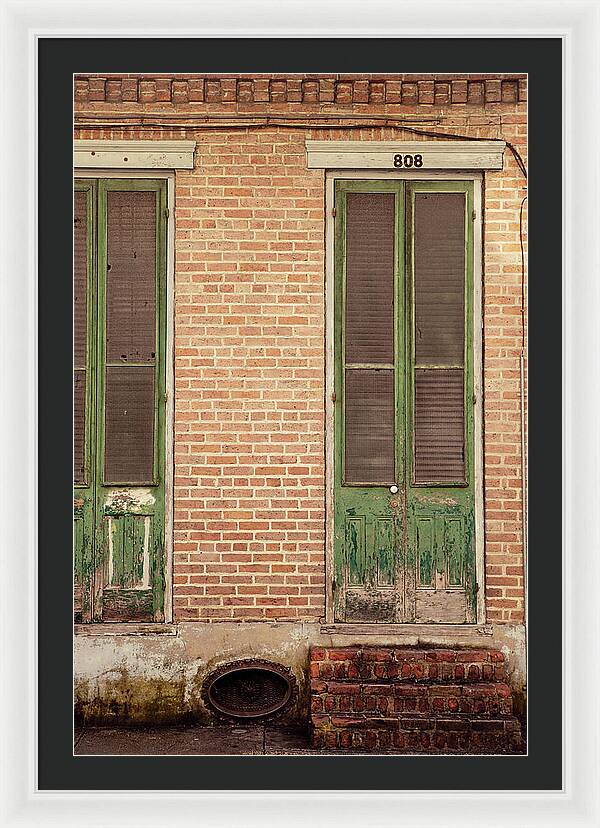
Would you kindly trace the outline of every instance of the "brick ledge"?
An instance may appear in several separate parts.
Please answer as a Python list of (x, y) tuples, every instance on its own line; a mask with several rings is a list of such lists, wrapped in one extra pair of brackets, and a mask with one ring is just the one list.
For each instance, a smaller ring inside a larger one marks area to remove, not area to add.
[(74, 624), (74, 636), (123, 636), (162, 635), (169, 635), (176, 636), (178, 633), (178, 625), (169, 623), (141, 623), (137, 622), (125, 623), (108, 623)]
[[(400, 643), (404, 639), (417, 637), (425, 635), (430, 636), (442, 635), (446, 637), (469, 637), (474, 635), (487, 636), (493, 636), (493, 626), (489, 624), (452, 625), (446, 624), (385, 624), (353, 623), (321, 624), (321, 632), (325, 634), (346, 635), (385, 636), (390, 639), (397, 637)], [(389, 640), (390, 645), (395, 641)]]

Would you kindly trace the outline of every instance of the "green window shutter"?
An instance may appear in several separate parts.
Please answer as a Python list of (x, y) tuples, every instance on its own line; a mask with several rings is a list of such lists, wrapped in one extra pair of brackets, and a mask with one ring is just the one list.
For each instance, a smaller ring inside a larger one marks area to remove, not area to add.
[(394, 281), (395, 199), (394, 193), (364, 193), (348, 192), (346, 204), (345, 351), (346, 364), (388, 364), (394, 361), (394, 303), (393, 299)]
[(465, 224), (466, 194), (451, 192), (416, 192), (414, 198), (414, 330), (414, 384), (415, 388), (414, 447), (414, 480), (418, 483), (442, 483), (463, 482), (465, 478), (464, 368), (465, 329)]

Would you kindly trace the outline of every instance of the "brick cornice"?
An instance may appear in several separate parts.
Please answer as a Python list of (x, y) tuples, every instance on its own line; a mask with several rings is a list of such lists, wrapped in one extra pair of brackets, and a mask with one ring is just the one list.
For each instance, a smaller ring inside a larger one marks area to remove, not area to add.
[(97, 103), (160, 104), (217, 104), (221, 106), (258, 103), (267, 104), (288, 103), (310, 105), (330, 105), (393, 104), (413, 106), (466, 105), (510, 104), (523, 103), (527, 98), (527, 75), (406, 75), (238, 75), (234, 76), (212, 75), (128, 75), (76, 75), (75, 80), (75, 101), (78, 106)]

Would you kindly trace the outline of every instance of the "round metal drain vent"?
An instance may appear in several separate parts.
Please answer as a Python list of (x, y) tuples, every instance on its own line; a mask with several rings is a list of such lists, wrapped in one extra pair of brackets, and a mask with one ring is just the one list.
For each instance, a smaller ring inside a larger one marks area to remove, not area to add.
[(293, 697), (295, 679), (286, 668), (270, 662), (254, 660), (245, 660), (226, 665), (220, 668), (210, 675), (204, 686), (204, 695), (208, 704), (222, 716), (237, 719), (254, 719), (273, 716), (284, 711)]

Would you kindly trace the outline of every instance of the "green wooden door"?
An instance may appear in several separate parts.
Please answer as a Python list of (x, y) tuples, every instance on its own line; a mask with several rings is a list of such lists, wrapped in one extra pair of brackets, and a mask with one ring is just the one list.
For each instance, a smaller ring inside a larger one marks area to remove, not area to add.
[[(75, 419), (75, 619), (82, 621), (164, 621), (165, 410), (166, 254), (166, 182), (117, 179), (77, 182), (75, 194), (75, 365), (74, 403)], [(84, 257), (80, 252), (86, 238), (86, 318), (82, 313)], [(78, 336), (86, 342), (86, 364), (78, 354)]]
[(335, 314), (334, 613), (336, 621), (384, 623), (467, 623), (475, 621), (473, 431), (472, 288), (473, 186), (471, 182), (337, 181), (335, 196)]

